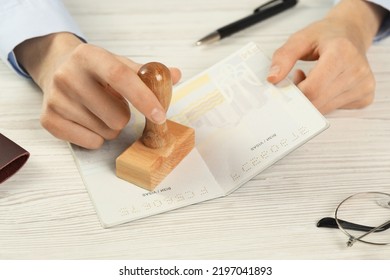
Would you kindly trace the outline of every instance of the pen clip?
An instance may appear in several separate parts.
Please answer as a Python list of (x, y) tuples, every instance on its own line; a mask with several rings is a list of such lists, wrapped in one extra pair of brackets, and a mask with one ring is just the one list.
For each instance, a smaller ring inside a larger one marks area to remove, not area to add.
[(254, 10), (254, 14), (255, 13), (261, 12), (275, 6), (282, 5), (289, 2), (293, 2), (295, 5), (297, 1), (295, 0), (272, 0), (265, 3)]
[(281, 0), (273, 0), (269, 1), (260, 6), (254, 10), (254, 14), (255, 13), (271, 8), (270, 7), (278, 5), (283, 3), (285, 1)]

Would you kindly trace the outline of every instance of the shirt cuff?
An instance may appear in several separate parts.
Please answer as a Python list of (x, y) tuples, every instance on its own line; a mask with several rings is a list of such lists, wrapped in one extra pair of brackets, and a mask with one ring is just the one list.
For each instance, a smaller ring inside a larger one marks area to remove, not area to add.
[[(382, 22), (379, 30), (378, 31), (378, 32), (374, 38), (374, 42), (377, 42), (389, 36), (390, 36), (390, 1), (388, 0), (365, 0), (367, 1), (380, 6), (388, 11), (387, 15), (383, 21)], [(334, 0), (334, 2), (335, 4), (339, 2), (341, 0)]]
[(29, 74), (24, 69), (17, 61), (16, 57), (13, 51), (8, 54), (8, 61), (10, 65), (16, 72), (18, 74), (26, 78), (31, 78)]
[(85, 41), (84, 36), (79, 28), (60, 0), (30, 0), (8, 1), (6, 0), (4, 4), (0, 5), (0, 58), (17, 73), (24, 77), (29, 77), (28, 73), (19, 65), (13, 52), (14, 48), (25, 40), (54, 33), (63, 32), (67, 32), (72, 33)]
[(367, 1), (378, 5), (383, 7), (385, 9), (390, 10), (390, 1), (388, 0), (367, 0)]
[(374, 39), (375, 42), (379, 41), (389, 36), (390, 36), (390, 12), (388, 12), (387, 15), (382, 22), (381, 26), (376, 35)]

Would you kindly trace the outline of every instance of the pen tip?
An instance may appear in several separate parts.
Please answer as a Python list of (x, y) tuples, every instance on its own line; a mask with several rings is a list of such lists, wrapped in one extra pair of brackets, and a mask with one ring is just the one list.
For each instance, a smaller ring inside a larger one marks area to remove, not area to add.
[(204, 45), (213, 43), (214, 42), (219, 41), (221, 39), (221, 35), (216, 31), (215, 31), (210, 34), (202, 38), (195, 43), (196, 46)]

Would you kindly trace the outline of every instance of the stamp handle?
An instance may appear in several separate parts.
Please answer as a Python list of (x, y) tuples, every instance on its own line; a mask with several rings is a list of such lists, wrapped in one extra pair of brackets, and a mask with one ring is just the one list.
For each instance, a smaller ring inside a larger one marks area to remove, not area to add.
[[(142, 66), (138, 72), (138, 75), (143, 82), (148, 86), (155, 95), (165, 110), (167, 111), (171, 100), (172, 94), (172, 81), (169, 69), (164, 65), (160, 63), (156, 62), (151, 62)], [(156, 124), (147, 119), (146, 120), (145, 127), (142, 135), (141, 140), (145, 146), (155, 149), (161, 148), (166, 146), (169, 141), (169, 133), (168, 128), (166, 122), (162, 124)]]

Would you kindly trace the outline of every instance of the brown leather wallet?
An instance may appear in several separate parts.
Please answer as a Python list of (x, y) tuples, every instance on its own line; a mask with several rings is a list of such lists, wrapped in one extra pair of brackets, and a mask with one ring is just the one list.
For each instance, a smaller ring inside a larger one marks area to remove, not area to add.
[(17, 144), (6, 137), (0, 133), (0, 184), (6, 180), (18, 171), (26, 162), (30, 156), (29, 152), (24, 149)]

